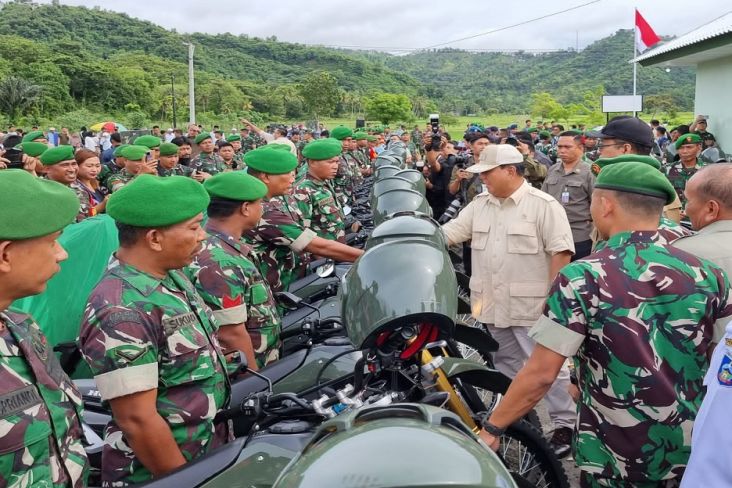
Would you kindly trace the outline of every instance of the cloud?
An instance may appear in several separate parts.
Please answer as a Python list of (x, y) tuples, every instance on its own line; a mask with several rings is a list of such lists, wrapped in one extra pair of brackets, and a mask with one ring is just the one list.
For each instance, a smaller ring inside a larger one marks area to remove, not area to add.
[[(106, 9), (120, 12), (186, 33), (192, 32), (245, 34), (261, 38), (275, 36), (281, 41), (336, 46), (386, 47), (388, 52), (403, 48), (421, 48), (515, 24), (587, 2), (582, 0), (570, 2), (549, 2), (532, 0), (516, 3), (457, 0), (438, 2), (418, 0), (355, 2), (351, 3), (317, 0), (309, 2), (246, 0), (220, 0), (203, 3), (198, 0), (158, 0), (151, 2), (136, 0), (61, 0), (61, 4), (89, 6), (93, 4)], [(724, 14), (731, 8), (729, 3), (722, 0), (706, 0), (703, 8), (688, 8), (688, 2), (674, 0), (661, 3), (650, 0), (602, 0), (591, 5), (525, 25), (449, 45), (456, 48), (469, 49), (496, 49), (551, 50), (575, 47), (578, 38), (580, 49), (619, 30), (633, 28), (636, 5), (659, 35), (681, 35)], [(632, 53), (632, 45), (629, 49), (629, 59)]]

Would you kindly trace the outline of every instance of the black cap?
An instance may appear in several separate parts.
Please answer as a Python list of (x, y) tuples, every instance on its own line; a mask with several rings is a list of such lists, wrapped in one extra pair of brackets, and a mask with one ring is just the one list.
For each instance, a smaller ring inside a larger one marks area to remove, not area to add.
[(646, 123), (636, 117), (628, 116), (617, 116), (610, 120), (603, 128), (600, 135), (601, 138), (607, 138), (618, 139), (632, 143), (648, 147), (653, 147), (654, 141), (652, 130)]

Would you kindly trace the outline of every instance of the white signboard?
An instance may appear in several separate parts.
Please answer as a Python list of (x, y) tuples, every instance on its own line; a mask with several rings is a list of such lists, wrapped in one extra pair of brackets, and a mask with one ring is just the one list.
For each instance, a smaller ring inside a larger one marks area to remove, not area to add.
[(628, 95), (624, 96), (602, 96), (602, 112), (605, 113), (628, 112), (642, 112), (643, 100), (642, 95)]

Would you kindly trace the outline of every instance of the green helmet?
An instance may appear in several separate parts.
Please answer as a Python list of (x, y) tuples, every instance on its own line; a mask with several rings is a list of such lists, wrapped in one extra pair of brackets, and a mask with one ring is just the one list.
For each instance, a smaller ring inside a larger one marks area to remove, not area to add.
[(423, 195), (425, 195), (425, 191), (419, 191), (418, 185), (404, 178), (393, 176), (392, 177), (388, 177), (375, 181), (372, 187), (372, 194), (370, 202), (371, 204), (371, 208), (375, 208), (378, 199), (382, 194), (387, 192), (387, 191), (400, 189), (405, 190), (412, 190), (417, 191)]
[(424, 176), (421, 172), (413, 169), (404, 169), (393, 176), (404, 178), (408, 180), (415, 184), (415, 190), (418, 191), (424, 195), (426, 194), (426, 185)]
[(414, 211), (426, 214), (431, 216), (432, 212), (425, 196), (414, 190), (404, 189), (392, 189), (380, 194), (376, 199), (375, 204), (372, 206), (374, 225), (378, 225), (385, 221), (388, 216), (397, 212), (406, 211)]
[(439, 225), (431, 218), (427, 215), (421, 213), (405, 211), (394, 214), (374, 229), (366, 244), (366, 250), (378, 245), (387, 242), (411, 238), (423, 239), (432, 243), (441, 248), (447, 249), (447, 244), (443, 233)]
[(381, 153), (374, 162), (374, 167), (378, 169), (379, 168), (385, 166), (393, 166), (401, 169), (404, 160), (399, 158), (392, 154), (387, 154)]
[(359, 350), (379, 346), (384, 334), (390, 334), (398, 329), (407, 337), (424, 333), (429, 335), (429, 340), (419, 342), (431, 342), (453, 334), (457, 309), (457, 282), (453, 267), (444, 245), (437, 244), (420, 236), (389, 241), (369, 248), (355, 263), (345, 275), (338, 290), (344, 324), (351, 341)]
[(400, 171), (401, 171), (399, 167), (390, 165), (386, 165), (380, 167), (376, 169), (375, 176), (375, 181), (392, 176)]
[(395, 141), (389, 143), (388, 152), (392, 154), (398, 158), (402, 161), (406, 161), (407, 151), (407, 146), (401, 141)]
[(397, 404), (383, 407), (368, 407), (337, 417), (322, 424), (304, 450), (293, 459), (274, 484), (274, 488), (312, 488), (335, 487), (349, 488), (438, 487), (453, 486), (465, 488), (516, 487), (511, 476), (496, 454), (479, 442), (474, 434), (451, 412), (435, 407), (413, 404)]

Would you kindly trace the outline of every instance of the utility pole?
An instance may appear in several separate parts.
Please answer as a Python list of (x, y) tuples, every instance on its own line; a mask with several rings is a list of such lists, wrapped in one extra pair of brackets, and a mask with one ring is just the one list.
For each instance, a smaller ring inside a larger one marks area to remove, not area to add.
[(172, 119), (173, 129), (177, 129), (176, 107), (175, 89), (174, 84), (174, 76), (175, 75), (171, 74), (171, 83), (172, 105)]
[(185, 42), (183, 44), (188, 46), (188, 58), (189, 64), (188, 68), (189, 94), (189, 123), (194, 124), (196, 119), (195, 118), (195, 106), (194, 83), (194, 71), (193, 64), (194, 44)]

